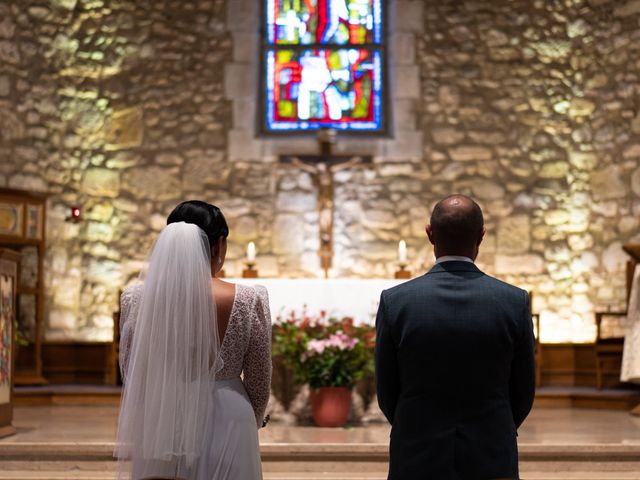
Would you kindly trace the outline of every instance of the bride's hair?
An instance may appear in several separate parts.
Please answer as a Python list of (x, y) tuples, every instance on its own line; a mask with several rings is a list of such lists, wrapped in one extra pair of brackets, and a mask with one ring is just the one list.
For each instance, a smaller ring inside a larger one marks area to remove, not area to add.
[(181, 203), (175, 207), (167, 219), (167, 225), (172, 223), (181, 222), (194, 224), (201, 228), (206, 234), (210, 248), (213, 248), (221, 237), (226, 238), (229, 234), (229, 229), (224, 216), (219, 208), (211, 204), (197, 200), (190, 200)]

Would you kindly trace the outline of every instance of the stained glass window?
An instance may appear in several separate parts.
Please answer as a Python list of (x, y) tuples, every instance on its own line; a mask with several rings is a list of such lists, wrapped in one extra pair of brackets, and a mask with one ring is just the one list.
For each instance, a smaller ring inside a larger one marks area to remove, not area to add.
[(286, 131), (308, 131), (323, 128), (357, 131), (380, 132), (384, 130), (383, 113), (383, 70), (384, 64), (383, 14), (381, 0), (266, 0), (265, 28), (266, 33), (263, 45), (264, 77), (264, 127), (267, 132)]

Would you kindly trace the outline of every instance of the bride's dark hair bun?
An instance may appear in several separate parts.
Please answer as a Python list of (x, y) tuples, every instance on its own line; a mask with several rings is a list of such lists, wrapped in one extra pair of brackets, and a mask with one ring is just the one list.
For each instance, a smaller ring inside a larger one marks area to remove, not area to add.
[(197, 200), (190, 200), (181, 203), (175, 207), (167, 219), (167, 224), (182, 222), (194, 224), (201, 228), (207, 236), (209, 244), (212, 249), (220, 238), (229, 236), (229, 229), (224, 216), (219, 208), (211, 204)]

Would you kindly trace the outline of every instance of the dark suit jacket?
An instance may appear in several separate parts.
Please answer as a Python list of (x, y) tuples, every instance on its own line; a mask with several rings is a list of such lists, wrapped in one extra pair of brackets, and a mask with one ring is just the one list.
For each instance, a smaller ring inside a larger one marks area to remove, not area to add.
[(535, 385), (534, 340), (527, 292), (486, 275), (470, 262), (452, 261), (437, 264), (426, 275), (382, 292), (376, 324), (377, 343), (375, 355), (378, 404), (392, 426), (390, 446), (389, 480), (481, 480), (501, 478), (518, 478), (517, 429), (529, 413), (533, 402)]

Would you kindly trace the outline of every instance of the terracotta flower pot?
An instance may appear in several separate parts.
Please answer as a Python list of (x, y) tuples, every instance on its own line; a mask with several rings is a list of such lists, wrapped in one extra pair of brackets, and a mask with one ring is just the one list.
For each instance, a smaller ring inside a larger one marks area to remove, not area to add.
[(351, 389), (344, 387), (325, 387), (311, 390), (310, 395), (313, 419), (316, 425), (320, 427), (341, 427), (346, 424), (351, 406), (352, 396)]

